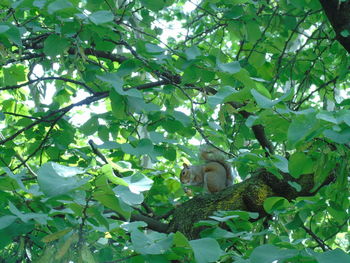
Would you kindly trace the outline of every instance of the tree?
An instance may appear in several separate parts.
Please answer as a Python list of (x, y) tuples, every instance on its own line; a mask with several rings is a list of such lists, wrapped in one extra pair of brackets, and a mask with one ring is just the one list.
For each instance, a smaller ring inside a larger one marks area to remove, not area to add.
[[(346, 0), (295, 1), (209, 0), (198, 1), (146, 0), (85, 0), (1, 0), (0, 27), (0, 128), (0, 171), (0, 257), (3, 262), (318, 262), (349, 262), (349, 194), (350, 100), (348, 94), (350, 58), (350, 2)], [(183, 162), (195, 163), (199, 143), (211, 144), (227, 154), (237, 173), (235, 185), (215, 194), (202, 194), (199, 189), (192, 189), (192, 196), (185, 193), (178, 177)]]

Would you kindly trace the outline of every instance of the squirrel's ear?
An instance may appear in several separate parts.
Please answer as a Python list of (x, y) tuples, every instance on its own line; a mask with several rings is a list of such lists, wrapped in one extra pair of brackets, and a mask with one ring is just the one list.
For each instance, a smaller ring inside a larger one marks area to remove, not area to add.
[(186, 168), (190, 167), (185, 163), (183, 163), (183, 167)]

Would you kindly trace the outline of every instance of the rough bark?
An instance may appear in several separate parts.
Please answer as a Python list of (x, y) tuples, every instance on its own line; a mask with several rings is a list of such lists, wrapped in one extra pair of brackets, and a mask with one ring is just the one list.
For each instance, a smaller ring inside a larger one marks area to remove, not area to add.
[[(311, 174), (303, 175), (299, 178), (295, 179), (288, 174), (283, 174), (283, 179), (279, 179), (273, 174), (265, 170), (260, 170), (250, 178), (240, 183), (234, 185), (218, 193), (212, 194), (199, 195), (177, 207), (174, 212), (172, 220), (169, 225), (168, 232), (174, 232), (179, 231), (191, 239), (198, 238), (199, 233), (202, 229), (193, 227), (194, 223), (209, 218), (215, 211), (222, 210), (240, 210), (254, 212), (258, 212), (260, 217), (267, 216), (263, 208), (263, 204), (266, 198), (274, 196), (284, 197), (288, 200), (292, 200), (299, 196), (307, 196), (314, 195), (317, 191), (311, 192), (314, 185), (314, 176)], [(297, 182), (301, 187), (301, 191), (296, 191), (287, 181)], [(333, 178), (331, 174), (323, 184), (329, 184)]]
[(319, 0), (336, 34), (336, 38), (343, 47), (350, 53), (350, 36), (342, 36), (341, 33), (346, 29), (350, 34), (350, 1), (342, 2), (339, 0)]

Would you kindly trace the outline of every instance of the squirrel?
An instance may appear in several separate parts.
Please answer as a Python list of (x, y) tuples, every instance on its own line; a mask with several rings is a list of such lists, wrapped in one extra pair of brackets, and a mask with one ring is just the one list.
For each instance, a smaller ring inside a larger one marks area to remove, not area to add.
[(200, 158), (206, 162), (201, 165), (193, 165), (189, 166), (184, 163), (183, 168), (180, 175), (180, 180), (182, 184), (187, 185), (201, 186), (205, 190), (210, 193), (214, 193), (220, 191), (229, 186), (233, 184), (233, 177), (231, 165), (227, 163), (224, 155), (218, 150), (212, 147), (206, 146), (201, 146), (199, 154)]

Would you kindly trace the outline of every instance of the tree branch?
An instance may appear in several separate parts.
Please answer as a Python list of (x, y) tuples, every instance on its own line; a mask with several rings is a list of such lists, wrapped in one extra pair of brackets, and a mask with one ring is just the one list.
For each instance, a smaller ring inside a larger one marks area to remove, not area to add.
[[(173, 218), (169, 224), (168, 232), (174, 232), (179, 231), (191, 238), (197, 238), (202, 228), (193, 228), (193, 224), (201, 220), (205, 220), (217, 210), (240, 210), (254, 212), (258, 212), (261, 217), (267, 216), (263, 206), (264, 202), (268, 197), (277, 196), (283, 197), (288, 200), (292, 200), (299, 196), (309, 196), (314, 195), (317, 191), (311, 192), (314, 186), (314, 174), (305, 174), (296, 179), (289, 174), (283, 173), (283, 179), (279, 179), (273, 174), (263, 169), (257, 171), (251, 177), (240, 183), (234, 185), (214, 194), (198, 195), (186, 202), (175, 208)], [(335, 176), (332, 171), (321, 186), (329, 184), (333, 180)], [(288, 183), (293, 182), (297, 183), (302, 187), (299, 192)]]
[(83, 82), (78, 81), (76, 80), (70, 79), (63, 77), (56, 77), (50, 76), (52, 77), (43, 77), (27, 81), (27, 82), (15, 85), (2, 87), (0, 90), (11, 90), (18, 89), (25, 86), (32, 84), (36, 82), (48, 80), (59, 80), (76, 84), (82, 86), (91, 93), (94, 94), (95, 92), (87, 85)]
[(147, 216), (139, 214), (132, 214), (131, 217), (131, 221), (143, 221), (147, 223), (149, 229), (155, 230), (155, 231), (163, 233), (166, 233), (168, 228), (168, 224), (161, 223), (161, 222), (157, 220)]
[(350, 52), (350, 35), (346, 36), (346, 34), (342, 35), (343, 30), (347, 30), (348, 34), (350, 33), (349, 24), (350, 26), (350, 1), (330, 0), (319, 0), (336, 34), (336, 38), (342, 46), (346, 49), (349, 54)]

